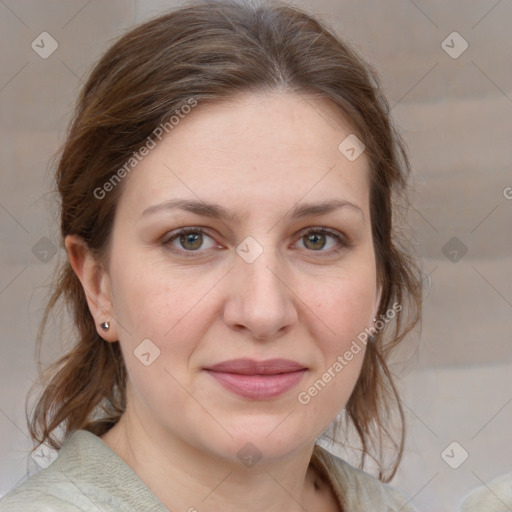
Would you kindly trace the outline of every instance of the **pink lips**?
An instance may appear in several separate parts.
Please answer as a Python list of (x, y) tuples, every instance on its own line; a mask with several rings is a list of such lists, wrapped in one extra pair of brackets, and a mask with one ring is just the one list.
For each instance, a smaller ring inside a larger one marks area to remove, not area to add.
[(297, 385), (307, 370), (303, 365), (293, 361), (282, 359), (273, 359), (262, 361), (257, 361), (249, 359), (236, 359), (220, 363), (204, 369), (225, 388), (242, 397), (257, 400), (269, 399), (279, 396)]

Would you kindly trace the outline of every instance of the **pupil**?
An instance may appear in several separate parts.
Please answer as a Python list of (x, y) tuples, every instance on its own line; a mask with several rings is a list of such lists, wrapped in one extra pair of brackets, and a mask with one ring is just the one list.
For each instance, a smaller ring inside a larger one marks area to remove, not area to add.
[(185, 249), (196, 249), (200, 247), (201, 245), (202, 240), (201, 239), (201, 235), (196, 233), (188, 233), (190, 234), (182, 235), (181, 239), (182, 245), (184, 245), (191, 244)]
[[(201, 234), (197, 233), (190, 233), (185, 235), (182, 235), (181, 239), (182, 245), (188, 245), (187, 249), (196, 249), (200, 247), (202, 243)], [(322, 249), (325, 245), (325, 235), (311, 234), (313, 235), (306, 235), (306, 246), (313, 249)]]
[[(325, 235), (311, 234), (313, 235), (307, 235), (306, 238), (307, 240), (306, 245), (307, 247), (310, 242), (312, 242), (313, 246), (308, 248), (317, 249), (322, 249), (325, 245)], [(320, 246), (316, 245), (319, 241), (320, 242)]]

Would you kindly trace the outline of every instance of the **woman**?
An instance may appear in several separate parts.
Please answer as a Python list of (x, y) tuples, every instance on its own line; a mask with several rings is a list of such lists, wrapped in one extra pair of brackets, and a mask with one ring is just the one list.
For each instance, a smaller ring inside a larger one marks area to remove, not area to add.
[[(77, 342), (55, 367), (30, 421), (33, 439), (60, 449), (58, 459), (10, 493), (0, 504), (0, 511), (180, 510), (313, 511), (414, 510), (407, 498), (385, 483), (395, 472), (403, 449), (403, 420), (394, 437), (389, 423), (393, 407), (404, 418), (386, 362), (390, 350), (413, 328), (419, 318), (421, 278), (395, 232), (391, 206), (404, 192), (408, 170), (407, 157), (389, 119), (387, 104), (371, 71), (353, 51), (310, 15), (284, 4), (200, 3), (187, 6), (137, 27), (119, 40), (99, 61), (83, 89), (56, 174), (62, 207), (61, 232), (68, 257), (47, 307), (46, 317), (61, 298), (72, 309)], [(380, 481), (330, 454), (315, 443), (343, 408), (346, 421), (338, 429), (347, 437), (351, 424), (362, 443), (362, 463), (368, 454), (381, 463)], [(387, 440), (394, 440), (395, 460), (387, 473), (382, 450)]]

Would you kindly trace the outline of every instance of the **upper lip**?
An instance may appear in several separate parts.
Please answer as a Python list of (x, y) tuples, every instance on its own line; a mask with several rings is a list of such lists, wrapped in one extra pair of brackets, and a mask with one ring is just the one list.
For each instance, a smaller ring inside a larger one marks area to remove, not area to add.
[(246, 358), (241, 358), (222, 362), (206, 368), (208, 370), (216, 372), (249, 375), (271, 375), (285, 373), (289, 373), (307, 369), (304, 365), (294, 361), (285, 359), (269, 359), (260, 361)]

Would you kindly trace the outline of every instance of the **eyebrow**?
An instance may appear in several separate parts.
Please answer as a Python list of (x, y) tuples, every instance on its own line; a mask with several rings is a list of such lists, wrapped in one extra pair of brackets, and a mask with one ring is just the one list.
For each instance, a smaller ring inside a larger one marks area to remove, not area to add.
[[(143, 211), (141, 217), (145, 217), (158, 212), (175, 209), (179, 209), (193, 213), (198, 215), (221, 220), (235, 222), (239, 222), (243, 218), (239, 214), (230, 211), (222, 206), (217, 204), (200, 201), (180, 199), (174, 199), (150, 206)], [(314, 203), (305, 203), (297, 204), (286, 213), (285, 216), (294, 219), (299, 219), (310, 216), (317, 216), (329, 213), (336, 210), (346, 208), (357, 212), (364, 221), (365, 216), (361, 208), (353, 203), (345, 200), (336, 199), (324, 202)]]

